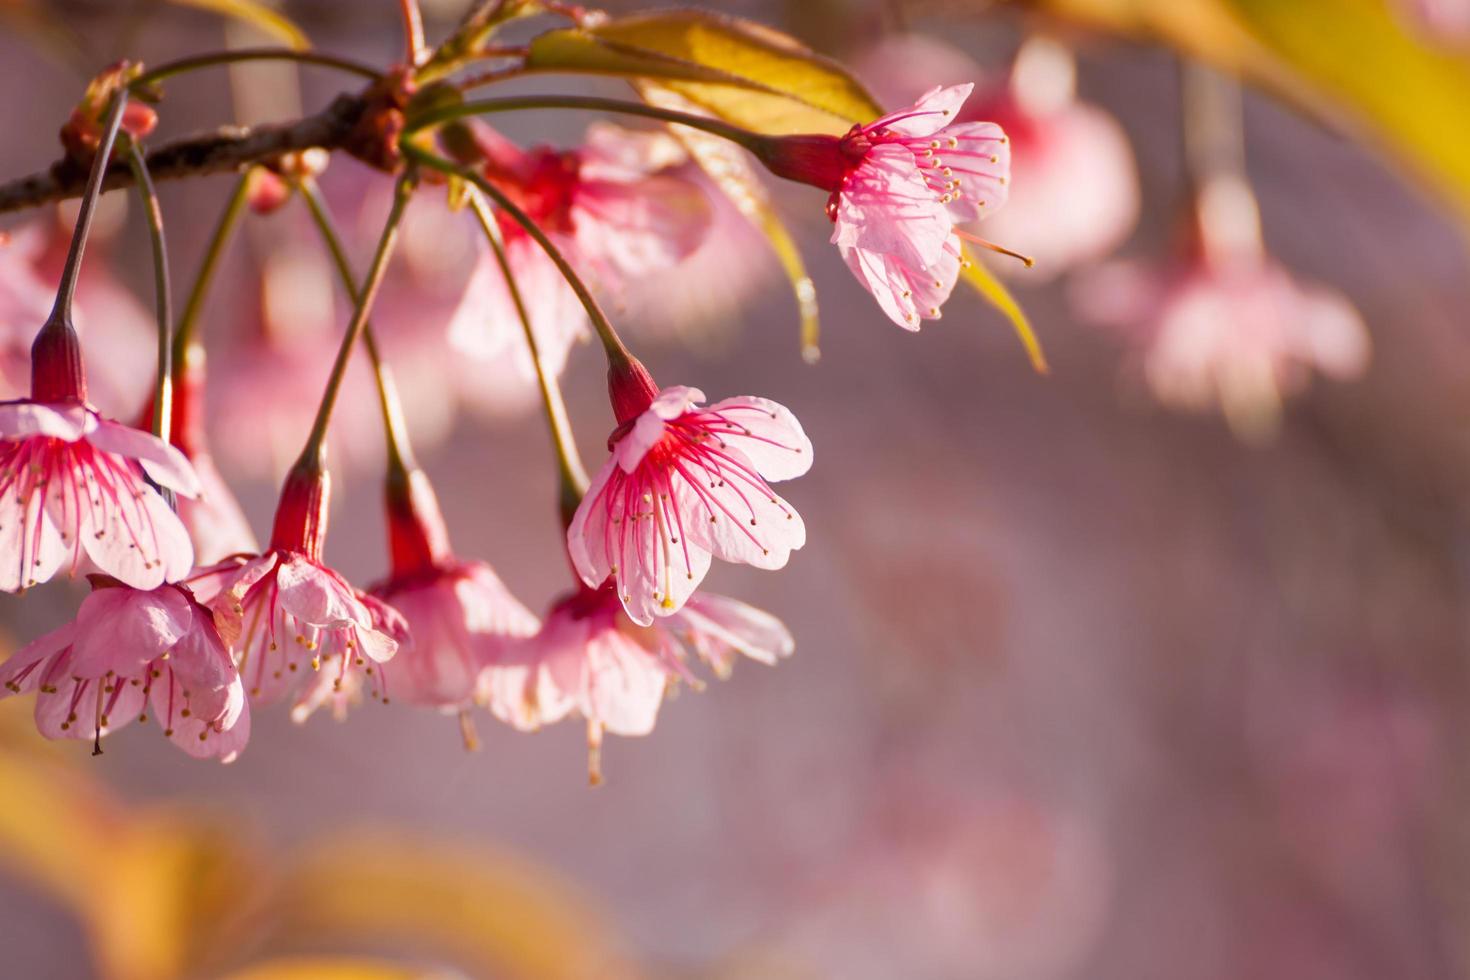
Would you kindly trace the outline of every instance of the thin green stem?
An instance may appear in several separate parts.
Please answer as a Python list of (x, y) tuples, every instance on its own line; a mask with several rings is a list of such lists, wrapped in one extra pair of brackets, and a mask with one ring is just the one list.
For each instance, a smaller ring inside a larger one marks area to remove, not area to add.
[(191, 358), (198, 357), (197, 325), (205, 300), (224, 250), (232, 236), (248, 200), (250, 173), (248, 171), (240, 176), (206, 247), (201, 264), (174, 330), (172, 355), (175, 372), (182, 370)]
[(128, 143), (128, 163), (134, 175), (135, 183), (144, 206), (153, 258), (157, 328), (157, 377), (153, 408), (152, 431), (161, 441), (168, 442), (170, 437), (170, 417), (172, 406), (172, 379), (170, 330), (172, 319), (169, 275), (165, 237), (161, 206), (142, 151), (137, 142), (130, 139)]
[(477, 194), (471, 194), (471, 206), (500, 268), (521, 324), (530, 353), (539, 385), (557, 459), (564, 509), (568, 503), (573, 511), (588, 488), (588, 480), (580, 458), (560, 390), (555, 378), (548, 373), (541, 356), (539, 344), (521, 292), (508, 262), (499, 228), (485, 201)]
[(410, 67), (416, 66), (426, 56), (426, 47), (422, 16), (418, 0), (400, 0), (400, 8), (404, 24), (405, 38), (406, 64)]
[(350, 59), (313, 51), (303, 51), (280, 47), (257, 47), (215, 52), (183, 58), (159, 65), (141, 74), (129, 84), (131, 89), (139, 89), (190, 71), (242, 62), (266, 60), (285, 60), (331, 68), (376, 81), (382, 77), (382, 72), (369, 65)]
[(97, 202), (127, 101), (127, 91), (119, 90), (114, 96), (104, 127), (104, 132), (95, 157), (86, 187), (81, 198), (73, 235), (63, 269), (54, 306), (49, 320), (70, 323), (72, 318), (72, 308), (77, 279)]
[(353, 348), (363, 332), (371, 309), (396, 243), (400, 224), (416, 180), (411, 172), (399, 178), (395, 187), (393, 203), (366, 278), (357, 297), (353, 315), (344, 336), (322, 397), (316, 418), (301, 457), (301, 462), (307, 464), (324, 456), (325, 440), (331, 417), (343, 381)]
[(587, 286), (559, 249), (527, 214), (502, 191), (479, 174), (405, 140), (401, 143), (404, 154), (425, 166), (470, 182), (494, 202), (503, 211), (519, 223), (546, 253), (572, 288), (588, 315), (605, 349), (610, 365), (626, 364), (632, 356)]
[(631, 101), (599, 97), (550, 95), (533, 95), (476, 100), (434, 108), (409, 120), (405, 128), (406, 135), (437, 124), (471, 116), (530, 110), (561, 109), (616, 113), (637, 116), (698, 129), (751, 148), (766, 138), (756, 133), (713, 118)]
[[(371, 322), (366, 322), (363, 329), (363, 339), (374, 373), (384, 425), (389, 468), (405, 472), (417, 467), (411, 448), (399, 397), (388, 365), (383, 357)], [(295, 183), (327, 247), (349, 299), (355, 303), (360, 302), (360, 292), (340, 235), (315, 181), (305, 178)]]

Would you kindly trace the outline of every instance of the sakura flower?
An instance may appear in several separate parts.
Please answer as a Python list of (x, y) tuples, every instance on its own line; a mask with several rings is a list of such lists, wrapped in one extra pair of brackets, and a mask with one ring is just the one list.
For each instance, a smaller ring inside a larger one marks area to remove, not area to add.
[[(187, 530), (154, 485), (191, 497), (200, 491), (193, 469), (179, 451), (148, 434), (102, 417), (77, 397), (76, 386), (37, 381), (37, 398), (0, 403), (0, 589), (13, 592), (50, 580), (68, 561), (73, 572), (84, 555), (102, 572), (134, 588), (148, 590), (186, 575), (194, 557)], [(36, 361), (40, 372), (59, 355), (42, 350)]]
[[(1116, 120), (1103, 110), (1076, 100), (1075, 64), (1069, 50), (1051, 39), (1036, 36), (1022, 44), (1008, 77), (977, 92), (960, 112), (959, 121), (992, 120), (1009, 136), (1013, 175), (1005, 208), (987, 218), (987, 235), (1037, 258), (1037, 267), (1027, 278), (1052, 276), (1103, 257), (1119, 246), (1137, 222), (1140, 204), (1138, 177), (1128, 138)], [(981, 69), (965, 53), (943, 41), (919, 34), (888, 38), (863, 58), (864, 75), (883, 98), (908, 101), (930, 80), (980, 77)]]
[(706, 574), (712, 556), (771, 570), (785, 566), (791, 552), (805, 544), (805, 526), (797, 512), (771, 490), (767, 482), (800, 477), (811, 465), (812, 447), (793, 414), (765, 398), (736, 397), (705, 407), (703, 392), (682, 385), (658, 391), (643, 366), (632, 360), (625, 370), (610, 373), (610, 385), (619, 425), (610, 439), (611, 453), (577, 509), (566, 535), (572, 564), (588, 588), (597, 588), (611, 575), (630, 619), (645, 626), (680, 609)]
[[(603, 123), (589, 129), (586, 141), (576, 150), (560, 151), (544, 146), (524, 151), (482, 124), (461, 132), (472, 133), (472, 146), (458, 148), (460, 156), (481, 165), (486, 178), (514, 200), (546, 232), (575, 267), (605, 291), (617, 294), (636, 280), (671, 268), (703, 242), (710, 223), (710, 204), (704, 190), (687, 176), (665, 172), (685, 161), (683, 150), (667, 134), (641, 134)], [(530, 404), (536, 378), (521, 333), (520, 317), (499, 265), (487, 246), (483, 251), (448, 330), (451, 344), (471, 359), (468, 396), (478, 402), (480, 389), (495, 391), (496, 404)], [(555, 374), (564, 365), (571, 344), (586, 333), (588, 325), (582, 306), (553, 263), (515, 220), (500, 212), (497, 219), (511, 273), (521, 293), (545, 366)], [(487, 384), (482, 367), (497, 371)]]
[(250, 698), (264, 704), (280, 699), (311, 671), (320, 671), (327, 679), (326, 693), (309, 684), (294, 705), (293, 718), (301, 721), (329, 694), (366, 686), (374, 697), (386, 700), (389, 694), (383, 666), (399, 648), (386, 614), (377, 610), (338, 573), (320, 559), (326, 529), (327, 475), (318, 465), (297, 465), (288, 477), (281, 496), (269, 549), (263, 554), (203, 570), (203, 577), (216, 579), (208, 586), (209, 604), (231, 644)]
[(392, 570), (388, 579), (370, 589), (372, 596), (391, 604), (406, 621), (408, 635), (395, 658), (394, 676), (397, 695), (411, 702), (437, 707), (448, 712), (464, 709), (473, 700), (480, 672), (489, 664), (501, 662), (511, 641), (535, 633), (539, 620), (514, 597), (487, 563), (456, 559), (449, 545), (448, 535), (431, 486), (421, 470), (413, 469), (390, 481), (388, 500)]
[(182, 586), (168, 584), (149, 590), (133, 589), (101, 576), (94, 578), (94, 590), (82, 603), (74, 621), (26, 645), (0, 667), (0, 697), (36, 691), (36, 726), (46, 738), (96, 739), (100, 739), (135, 719), (146, 722), (148, 711), (172, 742), (191, 756), (233, 762), (248, 740), (251, 719), (240, 678), (210, 613)]
[(1096, 323), (1115, 328), (1137, 348), (1144, 380), (1157, 398), (1166, 405), (1199, 412), (1217, 406), (1240, 437), (1254, 440), (1270, 436), (1277, 425), (1284, 400), (1306, 388), (1313, 369), (1338, 380), (1354, 379), (1365, 371), (1370, 355), (1369, 337), (1360, 316), (1343, 296), (1326, 288), (1298, 283), (1283, 267), (1263, 256), (1222, 262), (1195, 255), (1158, 268), (1138, 262), (1120, 262), (1100, 269), (1077, 285), (1077, 306)]
[(504, 664), (485, 671), (484, 696), (495, 716), (521, 730), (534, 730), (575, 712), (587, 720), (590, 778), (600, 782), (600, 751), (604, 733), (638, 737), (652, 732), (667, 688), (681, 679), (700, 686), (684, 664), (691, 654), (709, 663), (722, 677), (727, 675), (736, 652), (770, 665), (792, 653), (791, 636), (776, 618), (730, 598), (697, 595), (681, 610), (646, 627), (630, 621), (610, 583), (597, 590), (582, 588), (558, 601), (548, 613), (538, 634), (522, 642)]
[(830, 191), (827, 212), (834, 223), (832, 239), (847, 265), (892, 320), (904, 329), (917, 330), (922, 319), (937, 319), (958, 278), (961, 260), (956, 224), (972, 221), (1000, 207), (1006, 201), (1010, 164), (1010, 143), (998, 124), (983, 122), (956, 122), (973, 84), (931, 88), (915, 104), (837, 137), (818, 135), (759, 138), (750, 147), (774, 173)]

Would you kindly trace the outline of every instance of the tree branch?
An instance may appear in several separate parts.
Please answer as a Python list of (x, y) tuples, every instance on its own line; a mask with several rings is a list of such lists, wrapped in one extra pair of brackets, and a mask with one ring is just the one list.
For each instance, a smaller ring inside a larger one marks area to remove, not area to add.
[[(284, 153), (317, 147), (354, 152), (352, 135), (368, 104), (364, 97), (343, 94), (322, 112), (292, 122), (244, 128), (231, 126), (162, 145), (147, 155), (147, 168), (157, 181), (243, 169), (252, 164), (265, 162)], [(79, 196), (86, 182), (87, 171), (71, 159), (62, 159), (43, 172), (0, 185), (0, 214)], [(134, 178), (125, 161), (112, 163), (107, 172), (103, 186), (108, 189), (131, 186)]]

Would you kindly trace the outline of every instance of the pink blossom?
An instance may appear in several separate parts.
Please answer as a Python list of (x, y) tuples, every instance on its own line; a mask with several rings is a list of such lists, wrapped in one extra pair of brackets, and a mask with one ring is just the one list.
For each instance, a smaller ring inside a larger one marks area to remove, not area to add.
[(190, 496), (199, 493), (199, 482), (190, 464), (177, 450), (146, 433), (104, 418), (80, 401), (66, 400), (50, 403), (25, 399), (0, 404), (0, 572), (0, 589), (13, 592), (49, 580), (69, 561), (73, 572), (85, 554), (99, 570), (134, 588), (148, 590), (186, 575), (192, 565), (193, 553), (186, 529), (153, 484)]
[[(1111, 114), (1075, 99), (1075, 68), (1070, 52), (1053, 40), (1036, 36), (1022, 44), (1008, 77), (980, 89), (958, 114), (959, 122), (991, 120), (1009, 136), (1012, 175), (1005, 207), (987, 218), (986, 235), (1037, 258), (1036, 268), (1026, 278), (1049, 277), (1108, 255), (1127, 237), (1136, 223), (1141, 204), (1136, 169), (1128, 137)], [(982, 69), (969, 55), (943, 40), (921, 35), (898, 35), (886, 39), (862, 58), (863, 76), (883, 98), (897, 103), (911, 99), (929, 82), (981, 77)]]
[(578, 508), (568, 530), (568, 548), (574, 568), (589, 588), (597, 588), (611, 575), (630, 618), (641, 626), (679, 610), (706, 574), (712, 556), (771, 570), (785, 566), (791, 552), (805, 544), (805, 526), (797, 512), (771, 490), (767, 482), (799, 477), (811, 466), (812, 446), (794, 416), (784, 407), (763, 398), (735, 397), (704, 408), (701, 390), (679, 386), (658, 391), (642, 366), (633, 361), (631, 373), (612, 383), (619, 426), (610, 439), (611, 453)]
[(293, 720), (302, 720), (332, 695), (367, 688), (374, 697), (386, 701), (389, 693), (384, 664), (397, 652), (401, 617), (359, 591), (320, 559), (326, 531), (328, 481), (320, 465), (297, 465), (287, 478), (278, 506), (270, 548), (260, 556), (236, 559), (200, 572), (197, 583), (231, 645), (250, 698), (266, 704), (281, 698), (309, 673), (319, 671), (324, 681), (307, 684), (294, 703)]
[(1144, 380), (1162, 403), (1187, 410), (1221, 409), (1236, 432), (1244, 438), (1268, 437), (1277, 425), (1284, 400), (1306, 388), (1313, 370), (1343, 381), (1362, 375), (1370, 359), (1370, 341), (1361, 317), (1343, 296), (1323, 287), (1298, 283), (1284, 268), (1264, 257), (1215, 260), (1194, 256), (1157, 269), (1138, 262), (1120, 262), (1101, 268), (1077, 285), (1076, 304), (1092, 321), (1115, 328), (1137, 348)]
[(391, 479), (388, 500), (392, 571), (388, 579), (370, 589), (372, 595), (392, 605), (406, 621), (407, 634), (394, 661), (395, 694), (409, 701), (452, 711), (464, 709), (474, 699), (480, 673), (487, 665), (501, 662), (510, 643), (536, 632), (540, 621), (514, 597), (486, 562), (456, 559), (449, 545), (448, 536), (433, 490), (421, 470), (407, 472), (398, 486)]
[(774, 173), (831, 191), (827, 211), (834, 223), (832, 239), (848, 266), (893, 321), (906, 329), (917, 330), (922, 319), (936, 319), (956, 283), (961, 263), (957, 224), (972, 221), (1000, 207), (1006, 201), (1010, 164), (1010, 141), (995, 123), (956, 121), (973, 84), (932, 88), (914, 104), (864, 126), (854, 126), (843, 138), (819, 135), (769, 138), (752, 147)]
[[(484, 125), (475, 126), (472, 156), (483, 165), (484, 176), (515, 201), (548, 235), (579, 272), (615, 297), (631, 282), (671, 268), (702, 244), (710, 224), (710, 205), (704, 190), (687, 176), (664, 172), (686, 160), (682, 149), (668, 134), (632, 132), (606, 123), (590, 127), (584, 144), (571, 152), (544, 146), (524, 151)], [(529, 404), (535, 393), (533, 366), (523, 340), (520, 318), (497, 260), (485, 247), (448, 329), (451, 344), (472, 359), (466, 376), (469, 400), (494, 408)], [(505, 246), (507, 263), (521, 293), (546, 369), (559, 374), (573, 342), (587, 333), (588, 323), (580, 303), (553, 263), (517, 222), (500, 212), (496, 218)]]
[(46, 738), (100, 739), (135, 719), (145, 722), (149, 709), (166, 736), (191, 756), (233, 761), (246, 744), (250, 730), (249, 712), (239, 674), (209, 612), (182, 586), (168, 584), (149, 590), (136, 589), (98, 578), (72, 622), (26, 645), (0, 667), (0, 696), (37, 691), (36, 724)]
[(558, 601), (548, 613), (538, 634), (520, 643), (503, 664), (485, 671), (483, 696), (496, 716), (520, 730), (535, 730), (575, 712), (587, 721), (592, 782), (600, 781), (600, 749), (604, 733), (639, 737), (652, 732), (666, 690), (681, 679), (700, 686), (685, 664), (691, 655), (704, 661), (724, 678), (737, 653), (771, 665), (792, 652), (792, 637), (776, 618), (730, 598), (697, 595), (681, 610), (645, 628), (629, 620), (610, 584), (598, 589), (581, 588)]
[(1454, 45), (1463, 45), (1470, 41), (1470, 0), (1397, 0), (1403, 15), (1410, 25), (1431, 39)]

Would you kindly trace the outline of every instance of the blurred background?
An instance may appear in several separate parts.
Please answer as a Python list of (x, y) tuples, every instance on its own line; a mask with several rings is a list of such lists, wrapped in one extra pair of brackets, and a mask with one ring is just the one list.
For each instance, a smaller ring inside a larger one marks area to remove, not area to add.
[[(417, 976), (697, 978), (1430, 978), (1470, 976), (1466, 611), (1470, 361), (1463, 191), (1470, 15), (1412, 0), (1007, 3), (735, 0), (701, 6), (767, 22), (850, 64), (888, 106), (936, 84), (969, 81), (1015, 136), (1015, 215), (982, 230), (1039, 258), (1033, 272), (999, 268), (1045, 344), (1052, 373), (1034, 374), (1004, 317), (964, 290), (917, 336), (894, 329), (829, 248), (820, 191), (772, 187), (814, 277), (824, 313), (821, 362), (803, 363), (791, 290), (765, 240), (730, 216), (731, 232), (679, 270), (620, 296), (618, 321), (661, 382), (697, 384), (714, 398), (757, 392), (792, 407), (816, 445), (816, 466), (786, 494), (808, 520), (809, 542), (781, 574), (719, 566), (708, 584), (780, 616), (797, 636), (797, 654), (774, 669), (742, 662), (729, 680), (668, 702), (651, 737), (607, 741), (604, 786), (588, 789), (582, 728), (573, 721), (528, 737), (480, 717), (481, 751), (465, 752), (454, 719), (395, 703), (293, 726), (282, 709), (257, 712), (250, 747), (230, 767), (191, 761), (140, 725), (116, 735), (97, 759), (83, 742), (46, 746), (30, 727), (28, 698), (0, 703), (0, 908), (7, 977), (221, 976), (267, 959), (333, 977), (314, 957), (348, 954)], [(459, 553), (489, 560), (521, 600), (538, 611), (570, 584), (560, 547), (551, 455), (534, 402), (501, 402), (443, 347), (443, 329), (470, 260), (474, 229), (429, 205), (416, 209), (380, 315), (423, 463), (438, 487)], [(308, 428), (327, 354), (349, 313), (301, 210), (246, 221), (206, 310), (213, 450), (258, 532), (267, 529), (278, 479)], [(0, 177), (44, 169), (87, 74), (124, 55), (150, 62), (260, 39), (206, 11), (153, 2), (2, 0), (0, 4)], [(1199, 312), (1182, 362), (1163, 357), (1169, 288), (1112, 327), (1098, 322), (1153, 269), (1165, 284), (1197, 275), (1186, 229), (1203, 175), (1186, 164), (1179, 48), (1245, 76), (1242, 158), (1268, 254), (1336, 317), (1294, 302), (1253, 305), (1247, 284), (1219, 288), (1216, 338)], [(118, 193), (107, 241), (89, 250), (83, 327), (102, 408), (128, 415), (150, 383), (150, 277), (143, 223)], [(316, 110), (345, 86), (337, 76), (277, 69), (196, 74), (168, 84), (158, 137)], [(337, 425), (337, 505), (327, 558), (360, 584), (385, 571), (375, 407), (363, 372)], [(290, 0), (281, 6), (322, 49), (388, 65), (402, 48), (396, 4)], [(176, 289), (182, 296), (233, 178), (162, 185)], [(387, 205), (389, 179), (339, 156), (321, 180), (364, 263)], [(611, 419), (596, 349), (575, 350), (563, 384), (585, 457), (597, 462)], [(12, 647), (71, 617), (83, 586), (58, 583), (0, 602), (0, 620)], [(70, 216), (49, 209), (0, 217), (14, 248), (63, 248)], [(504, 120), (515, 140), (574, 145), (588, 119), (554, 112)], [(1195, 397), (1191, 369), (1268, 362), (1269, 383)], [(507, 82), (510, 91), (614, 91), (618, 82), (550, 77)], [(465, 4), (424, 0), (431, 39), (451, 27)], [(3, 324), (21, 351), (38, 321)], [(1282, 337), (1321, 317), (1322, 335)]]

